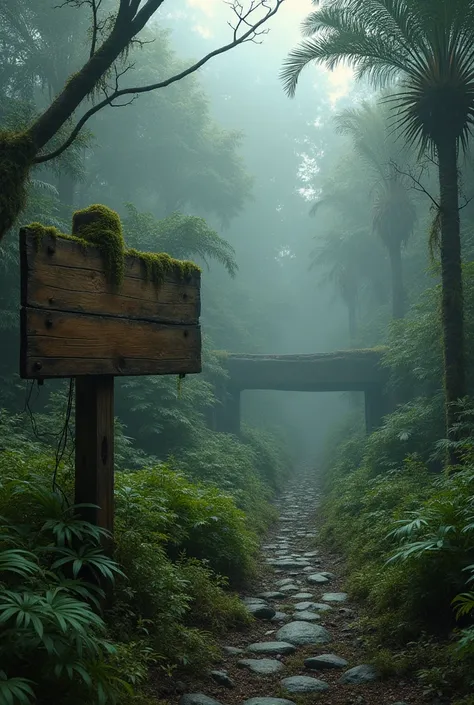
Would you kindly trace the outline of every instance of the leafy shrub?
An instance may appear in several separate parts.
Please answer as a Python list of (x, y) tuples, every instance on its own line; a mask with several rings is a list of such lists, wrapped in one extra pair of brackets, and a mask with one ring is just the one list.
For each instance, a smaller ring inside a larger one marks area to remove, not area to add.
[(272, 494), (271, 488), (265, 485), (257, 473), (257, 458), (251, 445), (242, 443), (235, 435), (206, 431), (202, 436), (200, 444), (194, 447), (188, 448), (176, 455), (176, 461), (186, 474), (194, 480), (212, 483), (233, 497), (238, 507), (247, 513), (253, 529), (260, 533), (276, 518), (276, 513), (269, 504)]
[[(4, 449), (0, 456), (0, 514), (4, 525), (0, 533), (0, 619), (7, 627), (18, 618), (21, 629), (4, 629), (0, 637), (0, 693), (12, 704), (31, 701), (33, 691), (40, 703), (54, 690), (56, 702), (134, 702), (130, 687), (141, 689), (151, 666), (171, 674), (178, 667), (205, 669), (218, 655), (214, 635), (229, 626), (246, 627), (250, 618), (238, 598), (228, 591), (228, 580), (239, 581), (252, 575), (256, 538), (244, 513), (236, 507), (233, 499), (212, 485), (194, 484), (171, 466), (159, 465), (134, 472), (117, 472), (115, 552), (116, 563), (103, 554), (100, 547), (101, 531), (78, 518), (67, 500), (72, 491), (72, 474), (66, 463), (60, 466), (57, 477), (59, 491), (50, 489), (56, 459), (39, 444), (25, 436), (25, 448)], [(116, 582), (104, 616), (98, 611), (102, 595), (95, 582), (87, 581), (82, 572)]]
[(256, 537), (248, 528), (245, 514), (237, 509), (232, 498), (211, 485), (192, 484), (176, 469), (163, 464), (134, 473), (120, 473), (117, 477), (117, 530), (118, 542), (123, 534), (136, 531), (138, 525), (142, 540), (161, 544), (171, 559), (176, 561), (183, 552), (189, 557), (207, 560), (214, 571), (232, 579), (242, 579), (253, 573), (252, 557), (256, 549)]
[(253, 463), (255, 468), (263, 482), (275, 492), (280, 491), (288, 478), (291, 462), (283, 443), (279, 442), (278, 438), (274, 435), (267, 432), (244, 425), (242, 431), (242, 440), (252, 448), (253, 452)]
[[(98, 613), (99, 601), (105, 595), (96, 582), (99, 575), (102, 581), (113, 582), (115, 575), (120, 573), (118, 565), (103, 553), (100, 544), (103, 532), (77, 517), (73, 506), (67, 506), (62, 495), (37, 485), (37, 478), (32, 482), (16, 479), (5, 473), (2, 477), (1, 491), (0, 562), (0, 653), (2, 668), (0, 675), (0, 701), (7, 703), (28, 703), (35, 699), (42, 703), (54, 690), (56, 702), (72, 701), (105, 703), (118, 701), (123, 693), (131, 692), (129, 684), (108, 660), (115, 648), (106, 638), (106, 624)], [(38, 505), (38, 511), (23, 516), (27, 523), (13, 523), (8, 515), (18, 513), (17, 499), (21, 506)], [(85, 570), (94, 582), (84, 579)]]

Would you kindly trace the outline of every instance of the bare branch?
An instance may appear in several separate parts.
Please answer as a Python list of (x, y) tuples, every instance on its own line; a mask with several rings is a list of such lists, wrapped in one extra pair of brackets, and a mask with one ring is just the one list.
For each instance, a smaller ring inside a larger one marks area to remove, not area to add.
[(397, 164), (393, 161), (391, 161), (390, 164), (395, 171), (400, 175), (407, 177), (411, 180), (414, 190), (418, 192), (422, 193), (429, 197), (432, 203), (436, 209), (440, 210), (440, 205), (436, 200), (427, 190), (422, 184), (421, 179), (426, 170), (426, 168), (423, 164), (420, 168), (420, 173), (418, 177), (414, 176), (411, 170), (407, 172), (400, 169)]
[(65, 0), (54, 7), (61, 8), (68, 6), (76, 8), (80, 8), (86, 4), (90, 7), (92, 16), (91, 37), (91, 46), (89, 52), (89, 59), (93, 56), (96, 50), (99, 34), (104, 28), (107, 22), (99, 22), (99, 11), (102, 4), (103, 0)]
[(92, 36), (90, 52), (90, 58), (94, 55), (96, 49), (98, 32), (99, 32), (98, 14), (102, 0), (91, 0), (92, 13), (93, 17), (92, 30)]
[[(268, 20), (276, 14), (285, 0), (275, 0), (275, 6), (270, 5), (268, 0), (251, 0), (249, 9), (245, 13), (239, 0), (235, 0), (232, 5), (238, 17), (232, 41), (210, 52), (195, 63), (177, 74), (157, 83), (141, 86), (119, 89), (117, 84), (115, 90), (109, 95), (86, 111), (76, 124), (68, 138), (62, 145), (52, 152), (37, 156), (34, 161), (35, 164), (41, 164), (56, 158), (66, 150), (74, 141), (87, 121), (94, 115), (105, 107), (111, 105), (119, 98), (126, 95), (134, 96), (127, 105), (134, 101), (140, 93), (145, 93), (167, 87), (183, 79), (197, 71), (212, 59), (248, 41), (253, 41), (264, 32), (261, 28)], [(247, 23), (250, 14), (262, 8), (265, 10), (263, 16), (252, 24)], [(136, 0), (120, 0), (120, 8), (119, 12), (125, 9), (131, 10), (133, 5), (136, 5)], [(149, 10), (150, 0), (135, 16), (134, 22), (138, 19), (142, 12)], [(239, 30), (242, 26), (247, 27), (240, 35)], [(160, 0), (154, 0), (155, 3), (161, 4)]]
[(469, 198), (464, 197), (465, 199), (465, 201), (463, 205), (459, 207), (459, 211), (463, 210), (465, 208), (474, 200), (474, 196), (473, 196)]

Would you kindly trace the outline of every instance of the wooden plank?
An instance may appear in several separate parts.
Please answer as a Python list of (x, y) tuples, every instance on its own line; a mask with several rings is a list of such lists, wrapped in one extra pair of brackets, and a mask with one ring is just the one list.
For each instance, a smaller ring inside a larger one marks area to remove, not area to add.
[(21, 312), (21, 331), (20, 374), (24, 378), (74, 377), (92, 374), (123, 375), (186, 374), (201, 372), (201, 334), (199, 325), (172, 325), (112, 317), (58, 312), (50, 312), (39, 309), (23, 308)]
[(146, 280), (144, 268), (136, 257), (126, 256), (124, 281), (116, 292), (105, 276), (103, 262), (97, 247), (83, 248), (75, 242), (46, 235), (39, 244), (28, 228), (20, 230), (20, 248), (22, 267), (22, 279), (21, 302), (25, 306), (54, 310), (118, 316), (166, 323), (197, 324), (200, 313), (200, 273), (197, 271), (183, 281), (177, 276), (167, 275), (163, 283), (158, 285)]
[(75, 504), (94, 504), (99, 508), (81, 507), (80, 512), (84, 519), (111, 532), (113, 531), (114, 504), (114, 378), (105, 376), (92, 376), (76, 380), (75, 440), (76, 444), (75, 465)]

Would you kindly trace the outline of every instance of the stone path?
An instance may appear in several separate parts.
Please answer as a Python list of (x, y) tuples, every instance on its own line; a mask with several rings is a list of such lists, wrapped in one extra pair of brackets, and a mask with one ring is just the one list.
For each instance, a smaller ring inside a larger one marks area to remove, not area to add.
[(318, 545), (318, 535), (315, 526), (319, 496), (310, 479), (299, 478), (298, 484), (289, 488), (278, 504), (281, 513), (279, 522), (262, 548), (262, 562), (267, 565), (259, 584), (250, 594), (241, 597), (256, 620), (250, 631), (231, 633), (222, 645), (223, 657), (219, 670), (204, 675), (201, 681), (182, 685), (187, 691), (176, 698), (180, 705), (295, 705), (294, 697), (301, 704), (301, 696), (306, 696), (308, 703), (319, 702), (325, 705), (416, 705), (424, 700), (416, 685), (397, 680), (382, 680), (372, 666), (364, 662), (363, 638), (357, 624), (357, 614), (341, 586), (340, 561), (333, 556), (326, 555)]

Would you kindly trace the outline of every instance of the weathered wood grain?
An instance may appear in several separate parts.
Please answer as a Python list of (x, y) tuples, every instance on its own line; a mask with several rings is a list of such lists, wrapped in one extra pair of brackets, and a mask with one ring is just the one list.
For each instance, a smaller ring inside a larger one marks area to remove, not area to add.
[(20, 232), (20, 248), (22, 271), (21, 304), (26, 306), (50, 310), (78, 312), (155, 321), (164, 323), (197, 324), (200, 313), (200, 272), (195, 273), (183, 280), (177, 276), (167, 275), (163, 283), (159, 285), (147, 280), (143, 265), (136, 257), (126, 256), (124, 281), (116, 292), (107, 280), (102, 259), (96, 247), (83, 248), (78, 243), (46, 235), (39, 244), (29, 228), (23, 228)]
[(201, 334), (199, 325), (174, 325), (104, 316), (52, 311), (24, 307), (21, 312), (21, 336), (20, 371), (23, 378), (73, 377), (93, 374), (106, 375), (142, 375), (196, 373), (201, 371)]

